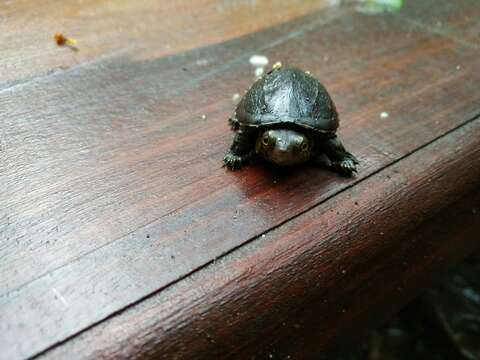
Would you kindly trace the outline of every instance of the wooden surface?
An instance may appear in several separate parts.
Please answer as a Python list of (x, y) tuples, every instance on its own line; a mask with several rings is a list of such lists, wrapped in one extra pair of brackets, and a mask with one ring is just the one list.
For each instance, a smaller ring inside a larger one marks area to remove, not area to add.
[[(231, 3), (222, 7), (212, 2), (173, 2), (168, 6), (150, 2), (47, 2), (40, 8), (34, 2), (4, 3), (0, 27), (7, 46), (0, 81), (0, 357), (10, 359), (40, 356), (48, 358), (157, 356), (187, 358), (217, 355), (234, 358), (277, 356), (310, 357), (378, 322), (410, 299), (432, 274), (472, 250), (479, 221), (471, 209), (477, 203), (480, 180), (480, 77), (478, 19), (480, 7), (476, 1), (444, 1), (409, 2), (399, 13), (370, 16), (358, 13), (353, 6), (329, 7), (326, 2)], [(225, 121), (234, 107), (233, 94), (242, 93), (254, 80), (254, 70), (247, 60), (255, 53), (309, 70), (327, 86), (341, 115), (340, 135), (349, 150), (361, 160), (359, 176), (347, 180), (327, 171), (306, 166), (293, 173), (254, 165), (234, 174), (221, 167), (221, 159), (232, 138)], [(78, 39), (78, 52), (54, 46), (52, 35), (59, 30)], [(256, 10), (267, 17), (253, 16)]]

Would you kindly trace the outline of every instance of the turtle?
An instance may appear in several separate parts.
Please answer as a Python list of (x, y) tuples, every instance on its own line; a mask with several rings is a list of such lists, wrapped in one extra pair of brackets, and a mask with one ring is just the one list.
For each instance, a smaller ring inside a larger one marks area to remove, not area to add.
[(231, 170), (239, 169), (252, 158), (260, 156), (266, 160), (281, 166), (295, 165), (311, 161), (317, 164), (326, 164), (341, 175), (350, 176), (357, 172), (358, 160), (345, 149), (336, 133), (339, 125), (339, 120), (336, 108), (325, 87), (309, 73), (294, 67), (279, 67), (273, 67), (273, 69), (255, 82), (238, 103), (234, 113), (229, 119), (230, 126), (236, 133), (232, 144), (223, 159), (224, 165)]

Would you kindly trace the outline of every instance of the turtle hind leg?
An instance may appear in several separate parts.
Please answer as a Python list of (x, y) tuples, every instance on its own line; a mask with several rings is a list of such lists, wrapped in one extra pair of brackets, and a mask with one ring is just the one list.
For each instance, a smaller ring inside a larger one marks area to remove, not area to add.
[(243, 126), (239, 126), (238, 130), (235, 135), (233, 142), (229, 150), (223, 158), (224, 166), (228, 167), (231, 170), (240, 169), (243, 164), (247, 162), (252, 158), (255, 153), (255, 144), (257, 136), (257, 129)]
[(351, 176), (357, 172), (357, 166), (359, 163), (355, 156), (350, 153), (346, 150), (341, 142), (337, 136), (327, 139), (321, 141), (320, 148), (322, 152), (326, 154), (330, 161), (331, 162), (330, 167), (335, 171), (340, 174), (344, 176)]
[(228, 120), (230, 126), (233, 131), (237, 131), (239, 129), (240, 125), (240, 124), (236, 116), (236, 114), (233, 114)]

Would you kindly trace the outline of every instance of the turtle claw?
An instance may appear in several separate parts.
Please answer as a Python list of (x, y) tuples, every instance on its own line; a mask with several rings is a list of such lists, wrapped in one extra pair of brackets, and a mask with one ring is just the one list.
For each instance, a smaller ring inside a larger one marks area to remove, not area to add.
[(238, 130), (238, 129), (240, 125), (238, 119), (234, 116), (233, 116), (229, 118), (228, 121), (231, 128), (231, 129), (235, 131)]
[(353, 155), (349, 153), (348, 152), (348, 157), (353, 161), (355, 165), (359, 165), (359, 162), (357, 158)]
[(344, 176), (348, 176), (349, 177), (353, 175), (355, 173), (357, 173), (357, 169), (358, 161), (355, 157), (351, 156), (352, 157), (347, 157), (340, 161), (334, 162), (332, 164), (333, 168), (339, 173)]
[(244, 161), (244, 158), (240, 156), (234, 154), (230, 152), (229, 152), (223, 157), (224, 166), (231, 170), (235, 170), (240, 169)]

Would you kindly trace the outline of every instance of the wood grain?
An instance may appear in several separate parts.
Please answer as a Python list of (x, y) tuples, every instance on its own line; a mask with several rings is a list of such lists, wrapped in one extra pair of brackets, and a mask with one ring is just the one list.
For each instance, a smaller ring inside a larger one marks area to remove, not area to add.
[(480, 49), (480, 25), (478, 21), (478, 14), (476, 10), (478, 3), (474, 0), (463, 0), (452, 2), (442, 1), (439, 5), (439, 2), (434, 0), (426, 0), (419, 2), (405, 2), (405, 7), (402, 13), (402, 17), (408, 20), (415, 25), (450, 38), (466, 46), (476, 49)]
[[(323, 8), (329, 3), (325, 0), (315, 1), (311, 0), (303, 1), (280, 0), (265, 2), (236, 0), (224, 2), (205, 0), (190, 1), (186, 0), (162, 1), (145, 0), (131, 1), (123, 0), (119, 1), (71, 0), (62, 1), (46, 0), (39, 5), (37, 1), (27, 1), (5, 1), (0, 4), (0, 33), (2, 37), (2, 50), (0, 88), (24, 83), (36, 78), (93, 62), (100, 62), (107, 58), (127, 54), (133, 58), (156, 58), (224, 41), (303, 16)], [(58, 48), (53, 40), (53, 34), (61, 32), (76, 39), (79, 51), (73, 52), (66, 48)]]
[[(146, 45), (128, 49), (126, 36), (121, 40), (126, 53), (110, 55), (85, 64), (0, 90), (1, 126), (0, 131), (1, 187), (0, 308), (0, 347), (8, 358), (21, 358), (35, 355), (67, 339), (191, 273), (210, 262), (277, 227), (284, 228), (288, 221), (345, 191), (355, 189), (355, 184), (474, 118), (479, 112), (479, 95), (476, 90), (480, 75), (477, 51), (470, 44), (428, 29), (399, 14), (370, 17), (354, 13), (350, 8), (334, 8), (234, 40), (165, 57), (161, 45), (147, 39), (138, 42)], [(247, 58), (255, 52), (309, 70), (323, 81), (331, 93), (342, 117), (340, 134), (349, 149), (362, 160), (360, 176), (352, 180), (339, 178), (328, 171), (306, 167), (291, 175), (267, 166), (252, 166), (233, 174), (222, 169), (220, 160), (231, 139), (225, 122), (234, 105), (231, 95), (242, 92), (253, 82), (253, 70)], [(460, 156), (464, 143), (448, 151)], [(455, 26), (455, 18), (447, 18), (445, 24)], [(480, 12), (477, 6), (470, 5), (471, 13)], [(390, 113), (387, 119), (380, 118), (381, 111)], [(475, 171), (465, 181), (478, 178)]]
[[(333, 348), (364, 335), (366, 328), (378, 325), (389, 315), (397, 311), (431, 280), (431, 276), (478, 247), (480, 191), (480, 119), (477, 119), (354, 186), (285, 225), (272, 231), (150, 298), (84, 333), (41, 358), (60, 359), (73, 353), (84, 359), (108, 358), (150, 358), (167, 359), (174, 355), (176, 359), (205, 358), (244, 359), (248, 358), (317, 359)], [(462, 143), (458, 153), (451, 151)]]

